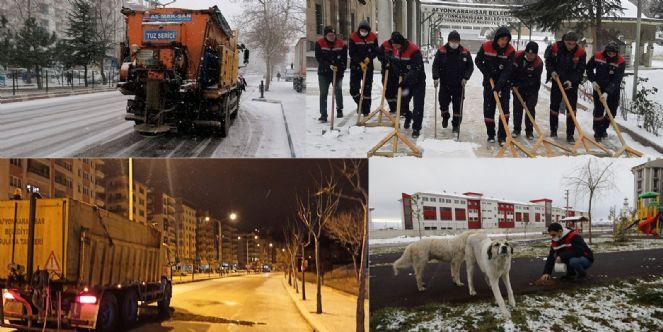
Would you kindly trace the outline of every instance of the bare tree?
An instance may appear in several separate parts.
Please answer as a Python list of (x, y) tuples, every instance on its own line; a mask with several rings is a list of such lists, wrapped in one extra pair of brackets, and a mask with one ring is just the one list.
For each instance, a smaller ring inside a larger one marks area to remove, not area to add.
[[(121, 8), (121, 1), (117, 0), (93, 0), (95, 23), (95, 38), (103, 50), (100, 54), (100, 58), (97, 60), (103, 82), (107, 83), (104, 67), (104, 61), (107, 57), (107, 52), (113, 49), (121, 41), (123, 34), (123, 27), (124, 17), (117, 8)], [(123, 60), (119, 58), (119, 63)]]
[(307, 230), (309, 235), (313, 239), (316, 271), (316, 286), (317, 290), (316, 299), (316, 313), (320, 314), (323, 313), (321, 288), (322, 284), (322, 275), (320, 255), (320, 241), (324, 230), (335, 213), (340, 200), (338, 193), (338, 185), (336, 180), (332, 175), (323, 179), (322, 172), (320, 178), (315, 181), (315, 185), (316, 191), (315, 195), (308, 195), (304, 198), (298, 197), (298, 215), (300, 220)]
[(286, 253), (288, 254), (289, 262), (289, 267), (288, 280), (289, 284), (293, 286), (298, 294), (299, 292), (299, 287), (297, 281), (297, 255), (299, 251), (300, 244), (304, 235), (302, 228), (299, 224), (295, 223), (288, 222), (288, 224), (284, 230), (285, 244)]
[(304, 1), (300, 0), (242, 0), (244, 7), (244, 11), (239, 19), (239, 25), (243, 27), (242, 36), (250, 47), (258, 49), (264, 58), (266, 71), (265, 76), (265, 87), (269, 90), (274, 67), (284, 61), (283, 55), (287, 53), (289, 46), (297, 35), (303, 34), (305, 25), (304, 21), (305, 13)]
[(332, 218), (331, 222), (328, 223), (326, 229), (330, 236), (346, 248), (352, 257), (355, 276), (355, 278), (359, 284), (361, 275), (358, 263), (361, 255), (364, 234), (363, 219), (362, 211), (358, 210), (354, 210), (352, 211), (346, 211)]
[(592, 207), (594, 199), (608, 191), (615, 188), (613, 180), (615, 176), (612, 170), (613, 162), (606, 164), (598, 159), (590, 158), (586, 164), (564, 177), (563, 181), (566, 186), (572, 187), (576, 196), (587, 197), (588, 201), (589, 231), (589, 243), (592, 244)]
[(366, 173), (367, 169), (366, 161), (358, 159), (353, 160), (344, 160), (340, 163), (334, 164), (336, 169), (341, 175), (341, 179), (351, 188), (350, 192), (338, 191), (337, 194), (341, 198), (359, 203), (363, 212), (362, 232), (361, 236), (362, 240), (361, 249), (359, 288), (356, 311), (356, 332), (362, 332), (366, 329), (364, 324), (366, 315), (364, 305), (366, 299), (367, 293), (368, 261), (368, 214), (369, 214), (367, 180)]

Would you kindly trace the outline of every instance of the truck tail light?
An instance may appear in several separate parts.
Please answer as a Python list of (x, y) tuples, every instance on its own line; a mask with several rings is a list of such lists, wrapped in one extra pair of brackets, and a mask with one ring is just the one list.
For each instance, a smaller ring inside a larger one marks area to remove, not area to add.
[(97, 298), (96, 296), (87, 294), (88, 295), (80, 295), (76, 297), (76, 302), (82, 304), (96, 304), (97, 302)]

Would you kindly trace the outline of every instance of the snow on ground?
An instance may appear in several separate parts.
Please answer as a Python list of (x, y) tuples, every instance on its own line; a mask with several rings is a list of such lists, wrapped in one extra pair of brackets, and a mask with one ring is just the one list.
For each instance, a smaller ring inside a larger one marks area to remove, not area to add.
[[(370, 239), (369, 235), (369, 245), (390, 244), (398, 244), (411, 243), (420, 240), (420, 236), (400, 236), (392, 238), (378, 239)], [(522, 237), (526, 237), (531, 236), (535, 234), (541, 234), (541, 232), (533, 231), (527, 232), (511, 233), (503, 231), (484, 231), (488, 237), (495, 238), (505, 237), (507, 238)], [(449, 239), (453, 238), (458, 234), (447, 234), (443, 235), (437, 235), (425, 236), (422, 238), (431, 239)]]
[(593, 331), (659, 331), (663, 323), (663, 277), (659, 276), (652, 281), (637, 280), (633, 281), (624, 281), (605, 286), (576, 289), (553, 296), (526, 295), (516, 297), (517, 307), (511, 308), (512, 320), (502, 320), (498, 307), (491, 302), (485, 301), (459, 305), (438, 304), (411, 309), (389, 309), (371, 313), (371, 329), (381, 331), (549, 331), (582, 330)]
[[(436, 97), (431, 72), (431, 64), (426, 64), (427, 81), (422, 134), (416, 141), (417, 146), (421, 148), (425, 157), (494, 157), (500, 149), (499, 145), (486, 143), (487, 136), (483, 117), (483, 99), (482, 76), (477, 68), (467, 84), (460, 141), (455, 142), (455, 136), (451, 134), (451, 126), (443, 130), (441, 124), (441, 117), (439, 116), (437, 141), (434, 137), (434, 105)], [(325, 134), (329, 129), (329, 124), (321, 124), (316, 120), (319, 116), (319, 93), (316, 70), (310, 70), (308, 84), (306, 129), (307, 133), (307, 156), (312, 157), (365, 157), (368, 151), (391, 132), (392, 128), (353, 128), (356, 121), (356, 107), (349, 94), (349, 72), (345, 76), (343, 82), (343, 91), (346, 117), (338, 123), (339, 132), (333, 135)], [(550, 135), (549, 124), (550, 91), (542, 86), (536, 110), (537, 123), (546, 137)], [(588, 109), (577, 111), (577, 118), (588, 137), (593, 135), (593, 106), (589, 105)], [(661, 156), (656, 150), (634, 141), (627, 133), (623, 135), (628, 144), (647, 155)], [(379, 107), (381, 89), (381, 75), (377, 72), (374, 77), (372, 109)], [(557, 143), (570, 147), (566, 142), (565, 116), (560, 113)], [(602, 143), (611, 150), (616, 151), (621, 146), (617, 137), (611, 128), (608, 139)], [(531, 150), (534, 142), (525, 139), (524, 135), (516, 139)], [(400, 129), (407, 136), (411, 136), (411, 130)], [(563, 155), (560, 150), (553, 148), (555, 155)], [(593, 148), (591, 153), (599, 154), (600, 150)], [(513, 98), (511, 98), (509, 109), (513, 109)], [(513, 121), (511, 119), (508, 127), (512, 130)], [(584, 149), (579, 149), (579, 154), (585, 153)], [(579, 138), (576, 130), (575, 139)], [(327, 106), (331, 107), (331, 99)], [(498, 112), (494, 118), (498, 119)], [(543, 153), (541, 148), (538, 153)]]
[[(624, 120), (620, 111), (615, 119), (620, 124), (636, 132), (640, 135), (659, 146), (663, 147), (663, 129), (659, 130), (659, 137), (641, 128), (642, 123), (637, 117), (636, 115), (630, 114), (628, 116), (628, 120)], [(647, 83), (640, 83), (647, 87), (656, 87), (659, 89), (658, 93), (653, 95), (653, 100), (663, 106), (663, 70), (659, 69), (649, 69), (642, 67), (639, 71), (639, 77), (648, 79)], [(625, 84), (625, 92), (629, 100), (632, 98), (633, 76), (631, 75), (624, 78)], [(663, 67), (663, 61), (654, 61), (656, 62), (660, 62), (660, 66)]]

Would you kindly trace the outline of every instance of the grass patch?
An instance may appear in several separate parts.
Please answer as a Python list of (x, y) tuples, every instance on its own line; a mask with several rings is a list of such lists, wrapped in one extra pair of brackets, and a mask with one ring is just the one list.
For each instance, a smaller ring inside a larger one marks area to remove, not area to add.
[(663, 288), (660, 288), (658, 285), (654, 285), (645, 283), (643, 284), (638, 284), (634, 289), (634, 293), (628, 295), (630, 303), (635, 304), (647, 305), (656, 306), (661, 306), (663, 303)]

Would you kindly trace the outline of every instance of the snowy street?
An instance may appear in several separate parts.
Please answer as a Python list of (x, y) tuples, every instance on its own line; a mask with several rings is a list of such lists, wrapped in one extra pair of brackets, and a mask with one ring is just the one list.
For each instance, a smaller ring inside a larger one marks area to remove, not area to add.
[[(495, 157), (500, 148), (497, 143), (491, 144), (486, 141), (487, 136), (483, 117), (483, 99), (482, 74), (476, 68), (467, 86), (461, 129), (460, 141), (457, 142), (451, 132), (451, 124), (447, 129), (442, 128), (441, 117), (438, 112), (438, 137), (434, 140), (434, 103), (436, 99), (431, 70), (432, 64), (426, 64), (427, 83), (422, 134), (415, 143), (423, 150), (423, 157)], [(391, 131), (391, 128), (374, 128), (356, 127), (356, 105), (349, 94), (349, 74), (347, 71), (343, 83), (343, 89), (346, 117), (338, 122), (338, 132), (329, 133), (329, 124), (321, 124), (315, 119), (319, 118), (317, 71), (309, 70), (307, 105), (307, 155), (314, 157), (325, 156), (366, 157), (367, 152)], [(549, 115), (550, 91), (542, 85), (536, 110), (537, 123), (546, 137), (549, 138)], [(577, 117), (586, 135), (592, 137), (592, 116), (593, 105), (587, 109), (578, 111)], [(375, 72), (372, 94), (372, 109), (379, 107), (382, 84), (380, 72)], [(647, 155), (660, 155), (657, 151), (633, 140), (629, 135), (624, 133), (624, 137), (628, 144)], [(609, 138), (603, 141), (603, 145), (614, 152), (622, 146), (611, 127), (608, 131)], [(559, 137), (555, 141), (563, 146), (572, 147), (566, 143), (565, 126), (565, 115), (559, 114)], [(529, 141), (524, 136), (524, 122), (522, 135), (516, 140), (531, 150), (535, 140)], [(563, 155), (563, 151), (553, 148), (554, 156)], [(411, 137), (411, 130), (400, 129), (407, 137)], [(604, 155), (596, 148), (592, 148), (591, 154)], [(537, 155), (542, 155), (545, 151), (540, 147)], [(513, 98), (510, 99), (510, 109), (513, 109)], [(577, 154), (585, 154), (582, 147)], [(509, 125), (511, 132), (513, 123), (510, 119)], [(580, 99), (578, 104), (589, 103)], [(577, 130), (574, 138), (579, 137)], [(327, 103), (331, 108), (331, 100)]]
[(133, 131), (133, 122), (124, 120), (126, 101), (132, 96), (123, 96), (117, 91), (6, 104), (0, 106), (0, 155), (16, 157), (28, 156), (33, 157), (82, 157), (87, 156), (104, 157), (291, 157), (302, 154), (303, 126), (300, 120), (304, 113), (300, 106), (305, 98), (292, 89), (292, 83), (274, 81), (271, 90), (264, 97), (274, 101), (269, 103), (252, 101), (260, 96), (258, 87), (262, 78), (258, 75), (247, 75), (248, 89), (242, 96), (241, 107), (238, 117), (231, 127), (229, 136), (225, 139), (208, 135), (179, 135), (143, 136)]

